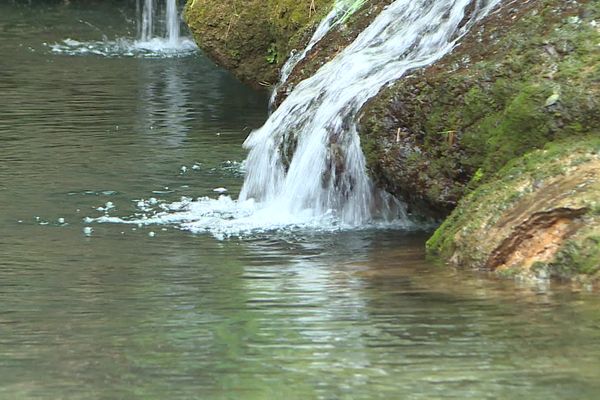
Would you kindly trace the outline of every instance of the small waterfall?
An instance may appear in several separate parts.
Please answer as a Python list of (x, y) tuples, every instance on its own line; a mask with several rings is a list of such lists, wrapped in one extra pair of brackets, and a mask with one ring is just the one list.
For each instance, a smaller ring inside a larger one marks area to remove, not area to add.
[(160, 8), (162, 0), (137, 0), (138, 22), (138, 44), (143, 47), (145, 46), (153, 49), (156, 47), (163, 49), (176, 49), (182, 47), (190, 47), (190, 39), (180, 37), (180, 16), (177, 0), (164, 0), (164, 10)]
[(176, 0), (167, 0), (166, 15), (166, 29), (167, 33), (166, 37), (169, 43), (174, 44), (179, 43), (180, 29), (180, 23)]
[(143, 1), (143, 4), (141, 16), (141, 28), (139, 34), (139, 41), (146, 42), (153, 38), (154, 34), (154, 19), (155, 13), (154, 4), (154, 0), (142, 0), (138, 0), (138, 14), (140, 9), (139, 2)]
[(354, 226), (365, 224), (377, 218), (389, 218), (389, 206), (394, 203), (390, 196), (374, 188), (368, 176), (355, 121), (362, 106), (385, 86), (400, 78), (408, 71), (431, 64), (449, 52), (474, 23), (488, 13), (501, 0), (396, 0), (384, 10), (356, 40), (333, 59), (318, 70), (316, 74), (300, 83), (260, 129), (253, 132), (244, 143), (250, 151), (247, 161), (247, 175), (240, 197), (241, 202), (251, 199), (281, 213), (294, 214), (327, 215), (333, 213), (342, 223)]
[(195, 42), (189, 38), (180, 36), (180, 17), (177, 0), (136, 0), (137, 36), (135, 40), (124, 38), (118, 38), (110, 41), (106, 37), (99, 41), (91, 41), (83, 42), (69, 38), (50, 46), (53, 52), (69, 55), (78, 56), (91, 54), (108, 57), (135, 56), (152, 57), (170, 57), (181, 56), (195, 53), (197, 49)]
[[(217, 238), (275, 230), (285, 231), (290, 229), (333, 230), (366, 226), (381, 226), (412, 227), (401, 203), (385, 192), (375, 188), (367, 174), (356, 123), (357, 116), (364, 104), (384, 87), (399, 79), (409, 71), (432, 64), (449, 52), (472, 26), (502, 0), (396, 0), (384, 9), (353, 42), (309, 78), (299, 83), (260, 129), (253, 131), (244, 144), (249, 151), (245, 164), (246, 177), (238, 201), (222, 194), (218, 199), (206, 197), (193, 200), (189, 198), (153, 209), (151, 204), (142, 202), (140, 210), (145, 216), (126, 220), (108, 215), (95, 220), (101, 222), (140, 224), (175, 224), (194, 232), (210, 232)], [(305, 50), (289, 62), (282, 74), (282, 81), (286, 80), (294, 67), (339, 19), (339, 11), (333, 10), (322, 23)]]

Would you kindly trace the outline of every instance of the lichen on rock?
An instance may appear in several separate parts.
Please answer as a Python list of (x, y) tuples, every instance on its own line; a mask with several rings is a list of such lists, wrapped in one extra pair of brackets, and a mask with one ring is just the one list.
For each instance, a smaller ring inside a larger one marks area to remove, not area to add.
[(598, 279), (600, 275), (600, 135), (596, 134), (592, 137), (575, 142), (558, 142), (514, 160), (494, 175), (488, 183), (482, 185), (463, 199), (458, 206), (427, 243), (428, 254), (440, 257), (455, 266), (492, 270), (502, 275), (513, 275), (534, 277), (575, 278)]

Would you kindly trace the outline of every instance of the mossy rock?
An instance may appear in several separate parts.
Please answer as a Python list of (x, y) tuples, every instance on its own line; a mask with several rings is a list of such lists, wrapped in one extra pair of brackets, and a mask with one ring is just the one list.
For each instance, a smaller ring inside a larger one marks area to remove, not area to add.
[(333, 0), (317, 0), (306, 2), (290, 0), (233, 0), (229, 1), (215, 0), (188, 0), (184, 14), (185, 19), (201, 49), (216, 62), (232, 72), (240, 79), (255, 86), (269, 86), (277, 81), (278, 71), (292, 49), (302, 47), (309, 38), (313, 28), (332, 7)]
[(448, 214), (466, 193), (487, 181), (510, 160), (535, 149), (543, 148), (546, 143), (562, 139), (583, 137), (600, 125), (600, 1), (533, 0), (528, 2), (508, 2), (473, 28), (454, 51), (432, 66), (412, 73), (384, 90), (365, 107), (361, 119), (360, 134), (370, 173), (378, 184), (405, 201), (414, 212), (441, 218)]
[(598, 279), (600, 269), (600, 132), (591, 137), (574, 142), (557, 142), (512, 161), (493, 176), (490, 180), (465, 197), (451, 215), (427, 242), (427, 251), (430, 256), (437, 257), (455, 266), (493, 270), (502, 275), (542, 277)]

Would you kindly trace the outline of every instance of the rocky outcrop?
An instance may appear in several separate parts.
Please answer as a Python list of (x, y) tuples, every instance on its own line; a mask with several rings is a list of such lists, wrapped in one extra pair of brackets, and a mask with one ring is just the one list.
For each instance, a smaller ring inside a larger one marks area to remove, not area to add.
[(494, 271), (502, 275), (525, 277), (594, 280), (600, 278), (600, 133), (594, 137), (573, 143), (565, 142), (556, 143), (512, 161), (497, 173), (490, 182), (482, 185), (464, 198), (427, 244), (429, 254), (441, 258), (458, 267), (466, 266)]
[(292, 0), (234, 0), (230, 1), (216, 0), (187, 0), (184, 17), (195, 39), (206, 54), (218, 63), (235, 74), (241, 80), (254, 86), (269, 86), (277, 82), (278, 71), (292, 49), (303, 47), (303, 43), (308, 40), (314, 27), (331, 8), (333, 0), (296, 1)]

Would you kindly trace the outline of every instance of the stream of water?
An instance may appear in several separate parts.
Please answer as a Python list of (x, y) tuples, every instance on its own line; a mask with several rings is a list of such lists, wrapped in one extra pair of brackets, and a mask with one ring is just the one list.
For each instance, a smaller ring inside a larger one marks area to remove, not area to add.
[(71, 37), (86, 43), (136, 36), (135, 7), (127, 8), (117, 2), (34, 2), (0, 2), (0, 345), (0, 399), (482, 399), (597, 399), (600, 395), (600, 301), (597, 295), (542, 283), (532, 286), (439, 267), (426, 262), (422, 248), (427, 235), (394, 229), (256, 231), (243, 237), (219, 240), (210, 234), (193, 234), (176, 224), (101, 224), (87, 221), (110, 215), (143, 217), (144, 209), (176, 204), (186, 198), (208, 197), (216, 202), (222, 187), (236, 199), (243, 184), (244, 139), (267, 120), (268, 95), (250, 90), (195, 51), (176, 57), (117, 57), (91, 53), (75, 55), (54, 51), (52, 45)]

